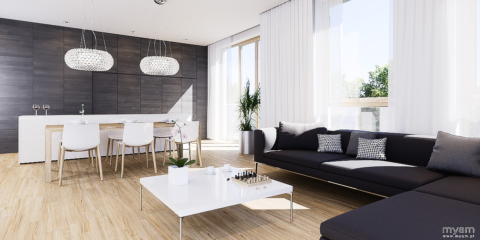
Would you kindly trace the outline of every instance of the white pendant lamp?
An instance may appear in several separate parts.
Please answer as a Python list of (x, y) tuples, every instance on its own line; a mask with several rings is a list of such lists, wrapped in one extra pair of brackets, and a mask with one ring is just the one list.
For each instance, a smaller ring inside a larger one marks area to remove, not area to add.
[[(155, 44), (157, 40), (155, 39), (153, 44), (155, 51), (155, 56), (148, 56), (151, 40), (149, 41), (149, 45), (147, 51), (147, 56), (142, 59), (140, 63), (140, 67), (142, 72), (148, 75), (167, 76), (174, 75), (178, 72), (180, 67), (178, 61), (171, 57), (167, 57), (167, 49), (165, 41), (160, 40), (160, 46), (159, 55), (157, 56), (156, 52), (157, 52)], [(154, 0), (159, 5), (165, 4), (166, 1)], [(163, 41), (165, 52), (163, 56), (161, 47)], [(171, 48), (170, 51), (171, 54)]]
[[(82, 31), (80, 46), (79, 48), (70, 49), (65, 55), (64, 59), (67, 66), (71, 68), (76, 70), (89, 71), (107, 71), (111, 69), (114, 63), (114, 60), (111, 54), (108, 53), (106, 48), (105, 37), (103, 36), (105, 51), (97, 49), (97, 39), (94, 31), (92, 30), (93, 35), (95, 39), (95, 48), (91, 49), (87, 48), (85, 38), (85, 27)], [(92, 24), (93, 22), (93, 14), (92, 16)], [(92, 7), (93, 5), (93, 0), (92, 1)]]

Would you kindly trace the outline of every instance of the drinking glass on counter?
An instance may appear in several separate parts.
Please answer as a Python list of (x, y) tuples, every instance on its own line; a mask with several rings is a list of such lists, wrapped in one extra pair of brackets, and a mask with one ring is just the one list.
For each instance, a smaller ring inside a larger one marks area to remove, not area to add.
[(45, 111), (45, 115), (47, 115), (47, 111), (51, 108), (50, 107), (48, 104), (44, 104), (43, 107), (43, 108)]
[(37, 115), (37, 112), (40, 108), (41, 107), (37, 104), (33, 104), (32, 108), (35, 110), (35, 115)]

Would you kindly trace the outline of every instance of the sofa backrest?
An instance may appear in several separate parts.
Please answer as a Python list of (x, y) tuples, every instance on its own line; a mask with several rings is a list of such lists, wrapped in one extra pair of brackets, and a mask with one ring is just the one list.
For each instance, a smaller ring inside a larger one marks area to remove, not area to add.
[[(377, 139), (382, 138), (387, 138), (386, 153), (387, 161), (419, 166), (427, 166), (431, 156), (436, 139), (415, 137), (409, 137), (410, 134), (377, 132)], [(342, 149), (345, 154), (348, 146), (352, 130), (329, 130), (327, 134), (341, 134)], [(278, 136), (277, 141), (272, 149), (273, 150), (278, 150)]]
[(341, 138), (342, 148), (343, 152), (346, 153), (348, 146), (350, 138), (351, 132), (354, 130), (336, 130), (332, 131), (330, 130), (326, 133), (329, 134), (334, 135), (341, 134)]
[(389, 133), (382, 133), (378, 132), (376, 138), (387, 138), (386, 153), (387, 161), (402, 163), (412, 165), (423, 166), (427, 166), (434, 148), (435, 143), (436, 139), (426, 138), (420, 138), (407, 136), (411, 134)]

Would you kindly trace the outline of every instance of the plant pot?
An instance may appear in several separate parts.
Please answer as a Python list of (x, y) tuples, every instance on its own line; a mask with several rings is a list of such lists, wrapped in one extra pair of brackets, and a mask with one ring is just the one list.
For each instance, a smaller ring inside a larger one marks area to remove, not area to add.
[(254, 132), (252, 131), (241, 131), (240, 134), (240, 139), (239, 143), (240, 147), (240, 153), (243, 154), (253, 154), (254, 152)]
[(185, 166), (181, 168), (179, 168), (176, 166), (169, 166), (168, 169), (168, 183), (174, 186), (184, 185), (188, 184), (188, 167)]

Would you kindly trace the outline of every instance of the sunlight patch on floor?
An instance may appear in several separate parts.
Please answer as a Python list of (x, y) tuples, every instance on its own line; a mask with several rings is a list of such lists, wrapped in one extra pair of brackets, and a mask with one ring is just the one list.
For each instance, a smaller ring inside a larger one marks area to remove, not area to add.
[[(261, 199), (248, 202), (241, 204), (248, 208), (254, 210), (290, 210), (290, 200), (288, 200), (284, 198), (263, 198), (265, 199)], [(293, 209), (296, 210), (307, 210), (310, 209), (306, 207), (301, 205), (294, 202), (293, 205)]]

